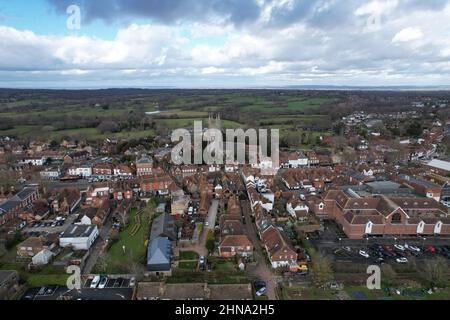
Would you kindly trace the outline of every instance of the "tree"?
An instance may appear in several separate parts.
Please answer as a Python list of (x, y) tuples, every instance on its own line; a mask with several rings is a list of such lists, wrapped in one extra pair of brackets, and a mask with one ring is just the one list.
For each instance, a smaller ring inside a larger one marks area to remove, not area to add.
[(423, 129), (421, 124), (417, 121), (413, 121), (415, 122), (411, 123), (407, 129), (407, 134), (410, 136), (415, 137), (419, 137), (422, 133)]
[(385, 286), (390, 286), (394, 284), (397, 277), (397, 274), (390, 264), (383, 264), (381, 267), (381, 277), (382, 281)]
[(446, 259), (439, 257), (434, 259), (423, 261), (422, 267), (419, 271), (424, 279), (430, 287), (445, 287), (446, 283), (446, 273), (448, 269), (448, 265)]
[(207, 250), (211, 253), (214, 252), (215, 248), (215, 244), (214, 233), (212, 230), (209, 230), (207, 235), (206, 242), (205, 246)]
[(313, 273), (312, 277), (313, 285), (320, 288), (335, 278), (334, 277), (332, 266), (330, 259), (318, 253), (313, 260), (312, 265), (312, 271)]

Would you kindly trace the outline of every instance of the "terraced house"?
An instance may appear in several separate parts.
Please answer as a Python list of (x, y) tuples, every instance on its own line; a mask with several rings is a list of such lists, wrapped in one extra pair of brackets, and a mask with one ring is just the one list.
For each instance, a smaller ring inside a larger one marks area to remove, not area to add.
[(22, 209), (31, 204), (38, 199), (39, 196), (37, 188), (26, 187), (18, 193), (0, 205), (0, 225), (4, 225), (13, 219), (16, 218)]

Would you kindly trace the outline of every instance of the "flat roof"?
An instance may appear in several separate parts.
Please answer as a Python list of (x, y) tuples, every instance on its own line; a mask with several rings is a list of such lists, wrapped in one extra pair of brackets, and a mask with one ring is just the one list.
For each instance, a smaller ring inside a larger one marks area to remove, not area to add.
[(63, 232), (60, 238), (78, 238), (89, 237), (92, 233), (97, 227), (98, 226), (92, 225), (72, 225)]
[(443, 170), (450, 171), (450, 162), (436, 159), (433, 159), (427, 163), (427, 166), (429, 166), (437, 168)]

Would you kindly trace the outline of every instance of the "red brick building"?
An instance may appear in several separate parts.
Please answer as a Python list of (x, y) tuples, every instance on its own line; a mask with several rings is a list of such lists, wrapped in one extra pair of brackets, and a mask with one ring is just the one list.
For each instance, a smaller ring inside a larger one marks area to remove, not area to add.
[(433, 199), (427, 198), (389, 198), (385, 196), (376, 197), (360, 198), (353, 197), (341, 190), (330, 190), (324, 198), (324, 212), (329, 218), (333, 219), (340, 225), (347, 236), (352, 239), (360, 239), (365, 236), (400, 235), (450, 235), (450, 217), (446, 208)]

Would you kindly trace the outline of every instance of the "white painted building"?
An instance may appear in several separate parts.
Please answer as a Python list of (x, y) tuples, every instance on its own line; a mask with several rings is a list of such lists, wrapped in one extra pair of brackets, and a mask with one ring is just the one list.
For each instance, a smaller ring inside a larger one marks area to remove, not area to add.
[(78, 167), (73, 167), (69, 168), (68, 172), (70, 176), (90, 177), (92, 176), (92, 167), (90, 166), (76, 166)]
[(72, 246), (74, 250), (88, 250), (92, 246), (99, 234), (97, 226), (93, 225), (72, 225), (65, 231), (61, 234), (60, 239), (60, 246), (63, 247)]

